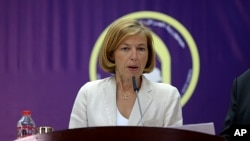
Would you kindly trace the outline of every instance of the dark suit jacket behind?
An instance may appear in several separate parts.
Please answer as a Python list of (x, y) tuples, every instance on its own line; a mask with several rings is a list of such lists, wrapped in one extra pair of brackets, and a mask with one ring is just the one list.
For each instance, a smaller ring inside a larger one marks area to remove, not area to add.
[(230, 140), (230, 135), (233, 135), (232, 132), (233, 134), (235, 130), (234, 125), (246, 125), (250, 126), (250, 69), (249, 69), (243, 73), (234, 80), (232, 90), (231, 97), (231, 101), (230, 105), (229, 110), (226, 116), (223, 129), (221, 133), (220, 132), (221, 135), (226, 137), (227, 140)]

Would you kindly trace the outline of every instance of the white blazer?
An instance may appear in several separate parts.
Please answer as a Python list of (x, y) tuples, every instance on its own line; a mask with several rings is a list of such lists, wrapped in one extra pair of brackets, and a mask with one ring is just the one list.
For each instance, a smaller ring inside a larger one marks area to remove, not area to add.
[[(105, 126), (116, 126), (116, 117), (117, 112), (116, 97), (116, 85), (115, 76), (110, 77), (99, 80), (92, 81), (87, 83), (81, 87), (76, 97), (70, 117), (69, 128), (80, 128), (84, 127)], [(182, 108), (180, 100), (180, 95), (178, 89), (168, 84), (151, 82), (142, 75), (142, 82), (141, 87), (138, 93), (139, 98), (143, 115), (144, 122), (144, 126), (159, 127), (174, 126), (178, 126), (183, 124), (182, 112)], [(128, 126), (142, 126), (141, 121), (141, 117), (139, 107), (136, 100), (128, 121)]]

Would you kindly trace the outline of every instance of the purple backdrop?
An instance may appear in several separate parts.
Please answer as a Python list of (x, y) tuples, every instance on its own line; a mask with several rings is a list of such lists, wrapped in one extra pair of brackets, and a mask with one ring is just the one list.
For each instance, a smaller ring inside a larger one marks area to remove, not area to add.
[[(250, 41), (250, 1), (246, 0), (140, 0), (108, 0), (104, 1), (94, 0), (0, 0), (0, 115), (1, 119), (0, 124), (0, 140), (14, 140), (16, 136), (16, 124), (20, 117), (22, 109), (29, 109), (33, 111), (33, 116), (37, 126), (48, 125), (53, 127), (57, 130), (62, 130), (67, 128), (71, 109), (77, 92), (81, 85), (90, 80), (89, 71), (89, 63), (92, 50), (98, 38), (105, 28), (113, 21), (125, 15), (138, 11), (151, 11), (160, 12), (173, 18), (180, 22), (190, 33), (196, 43), (200, 61), (200, 70), (197, 85), (194, 90), (192, 96), (183, 107), (184, 124), (208, 122), (214, 122), (217, 135), (220, 131), (229, 105), (229, 97), (233, 79), (245, 70), (250, 67), (250, 49), (249, 45)], [(183, 87), (181, 77), (185, 73), (183, 66), (187, 69), (190, 61), (187, 54), (184, 54), (174, 48), (175, 45), (169, 39), (165, 32), (158, 32), (155, 28), (157, 34), (168, 44), (169, 50), (173, 58), (171, 74), (172, 79), (171, 83), (176, 86), (181, 91)]]

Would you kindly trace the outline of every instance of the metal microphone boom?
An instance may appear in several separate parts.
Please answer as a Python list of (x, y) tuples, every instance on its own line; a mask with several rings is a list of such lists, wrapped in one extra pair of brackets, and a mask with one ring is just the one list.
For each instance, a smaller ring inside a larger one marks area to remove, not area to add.
[(143, 127), (144, 125), (144, 121), (142, 111), (140, 102), (138, 94), (139, 89), (136, 81), (136, 77), (134, 76), (133, 75), (132, 79), (134, 91), (135, 91), (136, 95), (139, 108), (141, 117), (141, 122)]

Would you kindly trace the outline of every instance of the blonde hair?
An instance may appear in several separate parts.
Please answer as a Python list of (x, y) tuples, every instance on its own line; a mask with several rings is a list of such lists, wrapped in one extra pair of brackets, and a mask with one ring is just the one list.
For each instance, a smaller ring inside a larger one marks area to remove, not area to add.
[(152, 71), (154, 69), (155, 65), (155, 54), (153, 46), (153, 39), (151, 34), (151, 30), (147, 27), (137, 21), (138, 20), (129, 19), (118, 20), (113, 23), (109, 28), (104, 38), (101, 48), (99, 59), (99, 63), (102, 69), (107, 72), (110, 73), (115, 73), (115, 64), (114, 60), (111, 59), (115, 50), (116, 50), (123, 40), (128, 37), (139, 33), (143, 33), (146, 37), (147, 39), (148, 55), (148, 59), (145, 67), (143, 73), (148, 73)]

